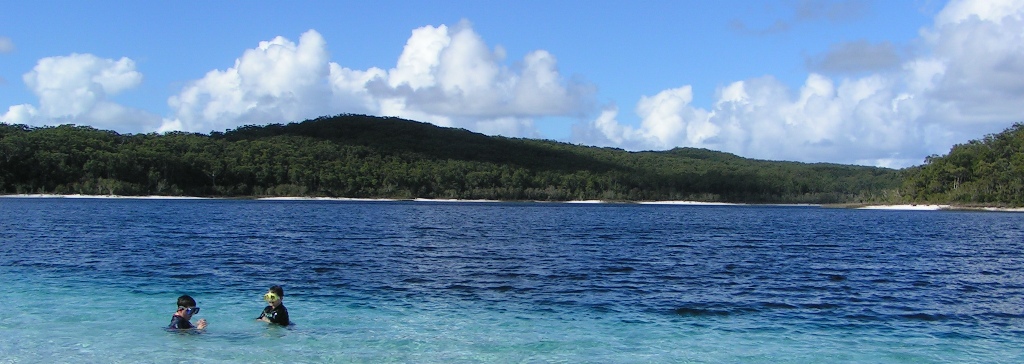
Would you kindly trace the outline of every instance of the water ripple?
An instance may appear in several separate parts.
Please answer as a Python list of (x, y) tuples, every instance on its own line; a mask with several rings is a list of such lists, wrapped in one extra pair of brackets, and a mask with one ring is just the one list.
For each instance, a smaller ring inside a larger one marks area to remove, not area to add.
[(1011, 321), (1019, 331), (1024, 287), (1024, 218), (1014, 214), (992, 214), (837, 210), (771, 207), (566, 206), (541, 204), (439, 204), (399, 202), (297, 204), (248, 201), (135, 201), (101, 200), (64, 201), (8, 199), (0, 209), (0, 219), (10, 226), (1, 233), (0, 264), (30, 271), (100, 280), (129, 288), (186, 284), (215, 292), (279, 283), (289, 287), (290, 294), (316, 299), (369, 296), (382, 300), (482, 304), (502, 309), (520, 307), (557, 312), (585, 311), (597, 315), (655, 313), (676, 319), (722, 319), (736, 317), (795, 320), (839, 327), (869, 323), (891, 326), (927, 324), (981, 330)]

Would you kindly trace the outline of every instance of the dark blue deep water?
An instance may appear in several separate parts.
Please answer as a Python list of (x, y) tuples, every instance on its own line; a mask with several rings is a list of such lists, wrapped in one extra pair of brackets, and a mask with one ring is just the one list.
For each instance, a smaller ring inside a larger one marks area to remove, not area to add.
[[(0, 295), (6, 309), (0, 317), (0, 362), (460, 362), (871, 363), (1024, 363), (1024, 215), (1020, 213), (827, 209), (819, 207), (505, 203), (4, 198), (0, 200)], [(180, 293), (195, 296), (210, 327), (204, 332), (186, 335), (164, 331)], [(294, 327), (270, 327), (252, 320), (264, 306), (259, 297), (271, 284), (283, 285)]]

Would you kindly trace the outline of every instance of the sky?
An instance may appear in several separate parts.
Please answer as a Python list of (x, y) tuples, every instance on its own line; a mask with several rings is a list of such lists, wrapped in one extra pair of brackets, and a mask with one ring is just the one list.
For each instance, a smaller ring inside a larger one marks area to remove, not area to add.
[(852, 164), (899, 168), (923, 164), (927, 156), (947, 153), (952, 146), (1002, 131), (1024, 120), (1024, 0), (635, 0), (592, 0), (242, 1), (0, 0), (0, 122), (38, 127), (66, 124), (86, 125), (123, 134), (224, 131), (247, 125), (295, 122), (342, 113), (393, 116), (492, 135), (533, 138), (637, 151), (693, 147), (721, 151), (755, 159)]

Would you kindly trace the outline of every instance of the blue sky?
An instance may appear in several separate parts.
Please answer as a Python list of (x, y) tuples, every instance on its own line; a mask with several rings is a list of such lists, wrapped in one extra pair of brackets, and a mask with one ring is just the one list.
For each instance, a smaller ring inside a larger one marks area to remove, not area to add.
[(761, 159), (840, 163), (900, 167), (921, 164), (927, 155), (946, 153), (952, 145), (1004, 130), (1024, 117), (1024, 0), (886, 1), (857, 0), (667, 1), (294, 1), (286, 3), (263, 1), (30, 1), (5, 3), (0, 14), (0, 122), (40, 126), (73, 123), (130, 134), (179, 130), (206, 133), (250, 124), (285, 123), (326, 115), (349, 113), (396, 116), (495, 135), (551, 139), (578, 144), (642, 150), (700, 147)]

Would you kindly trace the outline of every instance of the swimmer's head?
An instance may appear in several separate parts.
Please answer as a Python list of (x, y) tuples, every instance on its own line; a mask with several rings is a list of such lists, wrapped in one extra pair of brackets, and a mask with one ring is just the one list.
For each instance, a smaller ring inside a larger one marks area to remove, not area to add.
[(190, 319), (192, 315), (198, 313), (200, 309), (196, 306), (196, 302), (191, 296), (185, 295), (181, 295), (177, 301), (178, 307), (177, 311), (179, 315)]
[(196, 302), (191, 296), (187, 295), (183, 295), (178, 298), (177, 302), (177, 306), (182, 307), (194, 307), (196, 306)]
[(283, 299), (284, 295), (283, 288), (277, 285), (270, 287), (267, 293), (263, 297), (266, 302), (271, 303), (278, 300)]

